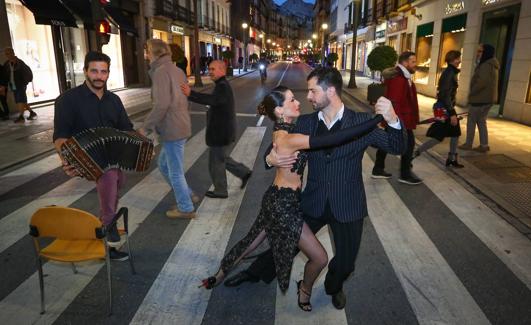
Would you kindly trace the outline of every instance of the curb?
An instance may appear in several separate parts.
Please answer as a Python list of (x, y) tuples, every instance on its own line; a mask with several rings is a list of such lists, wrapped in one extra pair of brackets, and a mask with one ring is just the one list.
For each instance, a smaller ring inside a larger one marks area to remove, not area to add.
[[(473, 184), (464, 177), (457, 173), (452, 169), (444, 169), (453, 175), (469, 188), (467, 189), (477, 196), (479, 194), (483, 200), (489, 200), (487, 206), (492, 209), (501, 217), (518, 231), (531, 240), (531, 229), (525, 224), (519, 220), (519, 218), (499, 203), (478, 187)], [(347, 91), (342, 91), (346, 96), (360, 105), (364, 111), (372, 113), (372, 106)], [(444, 164), (445, 159), (438, 153), (430, 149), (425, 153), (440, 164)], [(415, 138), (416, 145), (423, 143), (419, 139)]]

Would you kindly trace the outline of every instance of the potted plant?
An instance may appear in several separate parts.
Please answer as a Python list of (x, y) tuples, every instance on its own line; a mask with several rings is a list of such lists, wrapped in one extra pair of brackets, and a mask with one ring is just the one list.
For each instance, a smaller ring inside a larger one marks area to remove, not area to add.
[(233, 76), (233, 73), (232, 60), (234, 57), (234, 53), (231, 51), (229, 50), (225, 50), (227, 51), (222, 52), (222, 57), (227, 65), (227, 76)]
[(332, 52), (331, 54), (330, 52), (326, 58), (327, 62), (329, 66), (334, 66), (335, 68), (336, 62), (339, 58), (337, 53)]
[[(367, 65), (371, 70), (374, 79), (374, 72), (379, 71), (380, 73), (380, 82), (381, 80), (381, 72), (386, 69), (395, 66), (398, 56), (396, 52), (393, 47), (387, 46), (378, 46), (372, 50), (367, 59)], [(368, 86), (367, 93), (367, 99), (370, 104), (376, 103), (377, 99), (385, 94), (385, 84), (381, 83), (373, 83)]]

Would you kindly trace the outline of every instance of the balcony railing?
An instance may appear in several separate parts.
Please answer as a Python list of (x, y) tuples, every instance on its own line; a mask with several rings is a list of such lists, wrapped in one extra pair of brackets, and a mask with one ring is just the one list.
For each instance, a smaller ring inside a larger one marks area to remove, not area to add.
[(194, 22), (194, 16), (190, 10), (180, 5), (178, 0), (155, 0), (155, 15), (159, 16), (163, 16), (171, 19), (176, 20), (192, 25)]

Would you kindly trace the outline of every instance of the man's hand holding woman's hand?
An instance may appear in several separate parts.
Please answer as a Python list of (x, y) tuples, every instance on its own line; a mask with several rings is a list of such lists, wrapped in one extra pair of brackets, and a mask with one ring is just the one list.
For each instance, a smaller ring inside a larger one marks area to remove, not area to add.
[(189, 97), (191, 93), (191, 89), (189, 85), (187, 84), (181, 84), (181, 87), (180, 85), (181, 90), (186, 97)]
[(292, 166), (295, 162), (297, 158), (299, 153), (298, 151), (294, 153), (290, 154), (280, 154), (277, 152), (277, 148), (275, 143), (273, 143), (273, 147), (271, 151), (267, 157), (266, 155), (266, 163), (270, 166), (272, 166), (280, 168), (291, 168)]
[(392, 105), (392, 102), (388, 99), (382, 96), (377, 101), (375, 105), (375, 113), (377, 114), (381, 114), (386, 122), (389, 124), (394, 124), (398, 122), (399, 120), (397, 114), (396, 114)]

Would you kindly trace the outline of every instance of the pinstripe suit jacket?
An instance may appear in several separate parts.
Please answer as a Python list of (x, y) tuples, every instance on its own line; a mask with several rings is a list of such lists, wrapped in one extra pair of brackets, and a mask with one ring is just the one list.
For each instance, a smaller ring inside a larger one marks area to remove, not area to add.
[[(345, 223), (361, 219), (368, 215), (366, 200), (362, 176), (362, 160), (364, 153), (368, 146), (374, 146), (392, 154), (401, 154), (405, 149), (406, 144), (405, 129), (402, 125), (401, 131), (388, 127), (385, 131), (378, 128), (356, 140), (335, 148), (329, 156), (322, 150), (308, 150), (308, 174), (306, 187), (302, 193), (301, 204), (303, 213), (311, 217), (318, 218), (323, 215), (326, 202), (329, 201), (332, 212), (337, 221)], [(302, 115), (298, 119), (293, 132), (309, 135), (315, 135), (318, 127), (318, 112)], [(340, 128), (345, 128), (359, 124), (371, 118), (371, 114), (355, 112), (349, 109), (345, 108)]]

